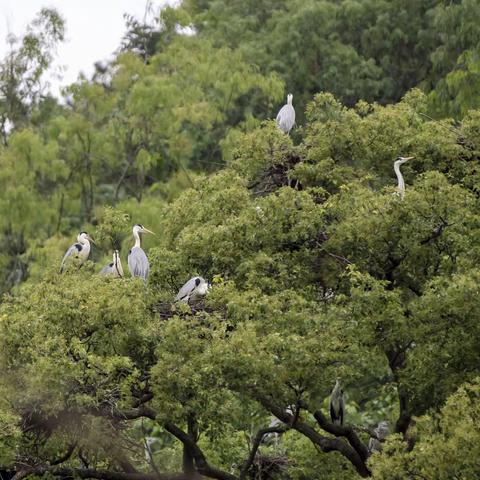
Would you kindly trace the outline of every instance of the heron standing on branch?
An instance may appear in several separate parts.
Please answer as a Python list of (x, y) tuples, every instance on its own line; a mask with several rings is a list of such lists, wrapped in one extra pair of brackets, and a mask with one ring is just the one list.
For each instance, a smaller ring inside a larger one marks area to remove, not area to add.
[(343, 425), (344, 417), (345, 404), (343, 391), (341, 387), (339, 379), (337, 379), (334, 387), (331, 394), (329, 405), (331, 419), (333, 424)]
[(415, 158), (413, 157), (398, 157), (394, 163), (394, 170), (396, 174), (398, 181), (397, 192), (395, 192), (395, 194), (400, 196), (402, 200), (403, 199), (405, 194), (405, 184), (402, 173), (401, 174), (400, 167), (401, 165), (409, 160)]
[(193, 277), (184, 284), (179, 291), (176, 297), (175, 301), (183, 301), (187, 303), (198, 300), (198, 297), (205, 296), (209, 288), (209, 285), (207, 281), (201, 277)]
[(79, 258), (82, 264), (88, 259), (91, 247), (90, 242), (94, 243), (92, 239), (91, 239), (86, 231), (81, 231), (77, 237), (77, 242), (70, 246), (65, 254), (61, 263), (60, 273), (63, 273), (66, 261), (70, 258)]
[(135, 244), (129, 252), (128, 257), (128, 265), (130, 273), (134, 277), (139, 277), (146, 281), (149, 273), (149, 262), (147, 257), (141, 246), (140, 234), (147, 233), (153, 234), (155, 233), (147, 229), (143, 225), (137, 224), (133, 228), (133, 235), (135, 240)]
[(287, 94), (287, 103), (282, 107), (278, 113), (276, 118), (276, 122), (278, 126), (283, 132), (288, 134), (293, 127), (295, 123), (295, 112), (294, 108), (292, 104), (293, 96), (292, 94)]
[(108, 276), (112, 276), (116, 278), (122, 278), (124, 275), (123, 268), (121, 262), (120, 256), (118, 250), (114, 250), (113, 255), (113, 261), (104, 267), (100, 272), (100, 274)]

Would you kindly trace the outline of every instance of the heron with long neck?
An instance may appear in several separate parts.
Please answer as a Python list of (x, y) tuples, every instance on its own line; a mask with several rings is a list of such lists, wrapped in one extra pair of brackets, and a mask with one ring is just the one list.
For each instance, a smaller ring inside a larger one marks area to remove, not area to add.
[(413, 159), (415, 157), (404, 157), (398, 156), (394, 163), (394, 170), (398, 180), (397, 190), (396, 194), (400, 196), (402, 200), (403, 199), (405, 194), (405, 184), (403, 176), (400, 170), (400, 166), (409, 160)]
[(135, 243), (128, 255), (128, 265), (130, 272), (133, 277), (139, 277), (146, 281), (149, 273), (149, 262), (147, 257), (141, 246), (140, 234), (147, 233), (153, 234), (155, 233), (147, 229), (143, 225), (137, 224), (133, 227), (133, 234), (135, 241)]
[(331, 393), (329, 405), (331, 419), (333, 424), (343, 425), (344, 417), (345, 404), (343, 391), (341, 387), (339, 379), (337, 379), (334, 387)]

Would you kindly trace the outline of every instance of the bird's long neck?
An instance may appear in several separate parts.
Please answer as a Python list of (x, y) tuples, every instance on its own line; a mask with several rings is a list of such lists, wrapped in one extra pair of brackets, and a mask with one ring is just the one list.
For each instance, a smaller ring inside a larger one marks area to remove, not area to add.
[(398, 181), (398, 187), (397, 187), (401, 197), (403, 198), (405, 191), (405, 185), (403, 176), (400, 170), (400, 164), (395, 164), (394, 166), (394, 170), (396, 174)]
[(124, 273), (123, 274), (123, 269), (120, 258), (118, 254), (117, 254), (115, 255), (114, 256), (114, 267), (117, 273), (120, 277), (123, 277)]
[(292, 97), (288, 97), (287, 99), (287, 103), (288, 105), (292, 105)]
[(341, 387), (339, 382), (336, 382), (336, 383), (333, 389), (333, 396), (337, 397), (338, 396), (341, 394)]
[(139, 234), (136, 230), (132, 232), (134, 233), (133, 234), (135, 241), (134, 247), (139, 247), (141, 246), (141, 242)]
[(81, 243), (83, 248), (82, 247), (81, 257), (86, 259), (89, 255), (91, 247), (90, 243), (88, 239), (84, 239), (79, 242)]

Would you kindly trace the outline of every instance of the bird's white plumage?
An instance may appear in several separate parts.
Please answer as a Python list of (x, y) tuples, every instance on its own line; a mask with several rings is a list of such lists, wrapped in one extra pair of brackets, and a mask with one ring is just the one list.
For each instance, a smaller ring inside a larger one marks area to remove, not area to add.
[(192, 277), (181, 287), (176, 297), (175, 301), (183, 301), (187, 303), (192, 301), (196, 301), (200, 297), (206, 295), (209, 285), (207, 281), (201, 277)]
[(120, 278), (124, 276), (123, 268), (121, 262), (120, 256), (118, 250), (114, 250), (113, 255), (112, 262), (101, 269), (100, 274)]
[(90, 253), (91, 247), (90, 242), (90, 238), (86, 232), (80, 232), (77, 238), (77, 242), (70, 246), (63, 258), (61, 264), (60, 272), (62, 273), (64, 269), (66, 261), (70, 258), (79, 258), (83, 264), (88, 258)]
[(295, 111), (293, 105), (292, 106), (293, 95), (290, 93), (287, 97), (287, 103), (280, 110), (277, 115), (276, 120), (278, 127), (285, 133), (289, 133), (293, 127), (295, 123)]
[(398, 157), (396, 161), (394, 163), (394, 170), (397, 177), (398, 182), (396, 195), (399, 195), (403, 200), (405, 193), (405, 184), (403, 176), (400, 170), (400, 166), (406, 162), (415, 157)]

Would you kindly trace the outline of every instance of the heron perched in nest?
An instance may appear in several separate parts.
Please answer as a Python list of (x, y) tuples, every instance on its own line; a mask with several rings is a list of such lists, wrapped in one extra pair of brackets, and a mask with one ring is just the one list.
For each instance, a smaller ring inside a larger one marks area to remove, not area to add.
[(94, 243), (92, 239), (89, 236), (87, 232), (83, 231), (78, 234), (77, 238), (77, 242), (70, 246), (65, 254), (61, 263), (60, 273), (64, 272), (65, 264), (69, 258), (79, 258), (82, 264), (88, 259), (90, 252), (91, 247), (90, 242)]
[(108, 276), (112, 276), (116, 278), (122, 278), (124, 275), (123, 268), (121, 262), (120, 255), (118, 250), (113, 250), (113, 258), (111, 263), (110, 263), (101, 269), (100, 274)]
[(201, 297), (205, 296), (208, 291), (210, 287), (209, 283), (205, 279), (201, 277), (193, 277), (186, 282), (181, 288), (176, 296), (175, 301), (182, 301), (189, 304), (189, 303), (197, 301)]

